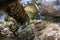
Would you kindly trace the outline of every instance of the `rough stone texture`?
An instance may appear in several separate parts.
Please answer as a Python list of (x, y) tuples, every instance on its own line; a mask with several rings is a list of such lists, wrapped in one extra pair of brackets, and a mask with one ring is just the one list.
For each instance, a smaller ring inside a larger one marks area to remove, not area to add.
[(20, 40), (33, 40), (35, 35), (34, 34), (34, 33), (30, 25), (28, 25), (23, 29), (22, 30), (20, 29), (19, 28), (18, 33)]
[(34, 33), (38, 32), (39, 31), (40, 31), (46, 27), (45, 24), (46, 26), (46, 22), (41, 20), (30, 20), (31, 26), (33, 29)]
[[(36, 21), (32, 24), (31, 25), (34, 31), (35, 35), (35, 36), (34, 40), (60, 40), (59, 38), (60, 38), (59, 34), (60, 36), (60, 25), (56, 23), (47, 21), (41, 21), (40, 19), (40, 25), (39, 26), (35, 26), (38, 25), (34, 23), (36, 22), (37, 23)], [(39, 23), (39, 22), (38, 21), (38, 23)], [(42, 25), (42, 26), (41, 27), (41, 25)], [(37, 27), (38, 27), (38, 28), (37, 29)], [(40, 30), (40, 28), (41, 28), (41, 29)]]

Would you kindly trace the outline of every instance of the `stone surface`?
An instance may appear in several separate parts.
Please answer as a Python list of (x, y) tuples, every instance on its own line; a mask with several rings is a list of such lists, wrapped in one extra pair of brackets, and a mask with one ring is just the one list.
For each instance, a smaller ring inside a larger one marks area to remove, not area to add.
[(35, 35), (34, 34), (34, 33), (30, 25), (28, 25), (23, 29), (21, 30), (19, 27), (18, 32), (18, 33), (20, 40), (33, 40)]
[[(60, 25), (56, 23), (53, 22), (49, 22), (49, 21), (41, 21), (40, 26), (38, 26), (39, 28), (36, 28), (36, 26), (37, 24), (34, 25), (33, 23), (32, 28), (33, 28), (35, 35), (35, 37), (34, 40), (59, 40), (60, 36), (59, 35), (60, 35)], [(41, 25), (43, 25), (41, 26)], [(41, 28), (41, 29), (40, 29)], [(38, 29), (38, 30), (37, 30)]]

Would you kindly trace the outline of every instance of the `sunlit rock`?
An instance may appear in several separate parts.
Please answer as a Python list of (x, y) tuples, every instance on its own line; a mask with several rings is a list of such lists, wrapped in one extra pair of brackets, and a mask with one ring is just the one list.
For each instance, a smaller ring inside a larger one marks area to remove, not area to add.
[(33, 40), (59, 40), (60, 38), (60, 25), (59, 25), (56, 23), (51, 22), (47, 22), (44, 24), (45, 28), (45, 29), (42, 30), (35, 33), (35, 39)]

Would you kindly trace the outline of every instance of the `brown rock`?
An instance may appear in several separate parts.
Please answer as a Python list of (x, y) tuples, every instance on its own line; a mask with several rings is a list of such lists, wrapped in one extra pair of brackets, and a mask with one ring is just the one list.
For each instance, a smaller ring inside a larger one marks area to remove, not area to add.
[(35, 35), (35, 39), (33, 40), (60, 40), (60, 26), (58, 24), (54, 23), (49, 23), (45, 24), (46, 26), (46, 28), (41, 31), (37, 32)]

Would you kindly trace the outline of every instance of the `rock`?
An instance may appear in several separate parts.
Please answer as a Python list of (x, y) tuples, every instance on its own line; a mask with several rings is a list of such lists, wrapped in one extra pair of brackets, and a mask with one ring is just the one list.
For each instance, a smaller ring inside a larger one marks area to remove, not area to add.
[(60, 25), (56, 24), (58, 23), (49, 22), (51, 23), (47, 22), (49, 23), (45, 22), (48, 23), (44, 25), (46, 25), (45, 29), (42, 30), (35, 33), (35, 37), (34, 40), (60, 40), (59, 37), (60, 39)]
[(42, 30), (46, 28), (47, 23), (50, 23), (48, 22), (43, 20), (31, 20), (30, 23), (32, 21), (31, 26), (34, 32), (34, 33), (38, 33), (37, 32)]
[(60, 0), (40, 0), (40, 2), (45, 11), (49, 12), (47, 13), (45, 13), (53, 16), (60, 16)]
[(20, 40), (33, 40), (35, 35), (34, 34), (34, 33), (30, 25), (27, 25), (24, 29), (20, 29), (19, 27), (18, 31), (18, 35)]

